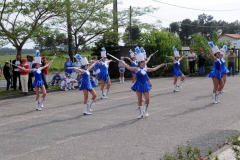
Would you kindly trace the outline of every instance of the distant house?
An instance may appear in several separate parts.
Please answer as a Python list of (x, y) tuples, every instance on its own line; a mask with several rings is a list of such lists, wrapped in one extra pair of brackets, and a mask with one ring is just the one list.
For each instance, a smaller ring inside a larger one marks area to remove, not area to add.
[(219, 39), (219, 40), (230, 41), (231, 41), (232, 45), (235, 46), (236, 49), (240, 49), (240, 35), (238, 34), (224, 34), (220, 36)]

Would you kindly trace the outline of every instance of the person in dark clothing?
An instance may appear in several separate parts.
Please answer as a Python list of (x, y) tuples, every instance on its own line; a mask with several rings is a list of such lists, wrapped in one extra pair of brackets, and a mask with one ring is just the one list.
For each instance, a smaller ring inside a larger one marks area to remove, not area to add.
[(20, 55), (17, 55), (15, 60), (12, 61), (12, 64), (15, 64), (11, 67), (13, 67), (13, 72), (12, 70), (13, 76), (13, 89), (16, 90), (17, 84), (17, 77), (19, 80), (19, 90), (21, 90), (21, 84), (20, 77), (20, 73), (18, 69), (19, 68), (15, 66), (20, 66), (22, 63), (20, 57)]
[(7, 82), (6, 91), (9, 91), (9, 87), (11, 83), (11, 79), (10, 68), (9, 62), (5, 62), (5, 64), (3, 68), (3, 72), (4, 78), (5, 78)]
[(198, 65), (199, 71), (198, 69), (199, 75), (204, 75), (205, 73), (205, 69), (204, 65), (205, 67), (206, 56), (203, 52), (203, 51), (200, 47), (199, 51), (200, 53), (198, 55)]

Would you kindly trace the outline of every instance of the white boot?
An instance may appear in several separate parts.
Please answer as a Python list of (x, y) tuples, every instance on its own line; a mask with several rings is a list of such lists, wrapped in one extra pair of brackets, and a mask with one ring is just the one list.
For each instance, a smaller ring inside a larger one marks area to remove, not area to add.
[(101, 90), (101, 99), (104, 99), (105, 97), (104, 92), (105, 91)]
[(107, 97), (109, 90), (110, 89), (107, 89), (104, 96), (105, 96), (106, 100), (108, 97)]
[(94, 100), (90, 100), (88, 104), (88, 108), (89, 112), (92, 112), (91, 106), (93, 102), (96, 102)]
[(174, 92), (178, 92), (180, 91), (176, 88), (178, 88), (177, 84), (174, 84)]
[(43, 99), (39, 102), (39, 105), (42, 109), (44, 107), (43, 104), (43, 102), (45, 98), (41, 98)]
[(144, 110), (145, 117), (146, 116), (148, 116), (148, 110), (147, 112), (148, 108), (148, 104), (146, 104)]
[(120, 76), (119, 79), (120, 83), (122, 83), (122, 80)]
[(84, 106), (84, 110), (83, 115), (91, 115), (93, 114), (89, 112), (88, 109), (88, 104), (85, 104)]
[(217, 104), (218, 103), (217, 100), (217, 94), (215, 93), (213, 93), (213, 104)]
[(71, 89), (75, 90), (74, 84), (72, 82), (71, 86)]
[(122, 77), (122, 83), (126, 82), (123, 80), (126, 78)]
[(139, 114), (137, 118), (140, 119), (144, 116), (143, 115), (142, 106), (140, 106), (136, 109), (139, 111)]
[(185, 80), (179, 82), (181, 83), (178, 85), (179, 88), (182, 89), (182, 84), (184, 81)]
[(220, 102), (218, 99), (219, 94), (221, 94), (221, 91), (217, 91), (216, 96), (216, 102), (220, 103), (218, 102)]
[(41, 107), (40, 106), (40, 102), (38, 101), (36, 101), (36, 110), (38, 111), (42, 111)]

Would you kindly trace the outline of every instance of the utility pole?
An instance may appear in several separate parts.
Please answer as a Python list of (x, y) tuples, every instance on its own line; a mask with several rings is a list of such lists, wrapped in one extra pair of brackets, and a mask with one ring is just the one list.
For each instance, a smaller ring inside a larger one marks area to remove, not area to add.
[(114, 41), (115, 39), (116, 44), (118, 44), (118, 11), (117, 4), (117, 0), (114, 0), (113, 3), (113, 19), (114, 33), (115, 31), (114, 37)]
[(131, 40), (132, 38), (132, 23), (131, 25), (132, 21), (131, 23), (132, 19), (132, 8), (130, 5), (130, 14), (129, 18), (130, 16), (129, 25), (129, 45), (132, 46)]

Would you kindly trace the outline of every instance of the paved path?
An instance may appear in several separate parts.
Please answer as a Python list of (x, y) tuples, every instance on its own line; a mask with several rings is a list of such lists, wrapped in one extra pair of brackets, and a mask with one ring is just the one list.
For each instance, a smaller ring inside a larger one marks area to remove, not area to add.
[(137, 107), (136, 95), (130, 90), (131, 82), (129, 81), (123, 84), (113, 83), (107, 99), (99, 100), (99, 87), (97, 88), (98, 100), (96, 104), (93, 104), (93, 116), (82, 116), (83, 104), (83, 94), (77, 90), (49, 93), (45, 101), (45, 105), (42, 112), (35, 111), (34, 95), (20, 98), (4, 100), (0, 100), (0, 159), (7, 160), (11, 159), (16, 160), (58, 160), (62, 159), (75, 160), (100, 160), (124, 160), (128, 159), (137, 160), (152, 160), (161, 158), (167, 152), (173, 152), (177, 145), (184, 145), (188, 143), (198, 147), (206, 153), (209, 146), (215, 151), (225, 142), (227, 136), (232, 136), (240, 132), (234, 130), (240, 129), (239, 117), (240, 109), (239, 104), (240, 76), (228, 77), (224, 95), (219, 96), (220, 104), (212, 104), (212, 83), (211, 79), (200, 77), (195, 77), (187, 78), (181, 91), (177, 93), (173, 92), (172, 78), (152, 79), (153, 85), (154, 86), (151, 92), (151, 100), (149, 108), (149, 117), (145, 117), (141, 120), (137, 120), (137, 112), (135, 111)]

